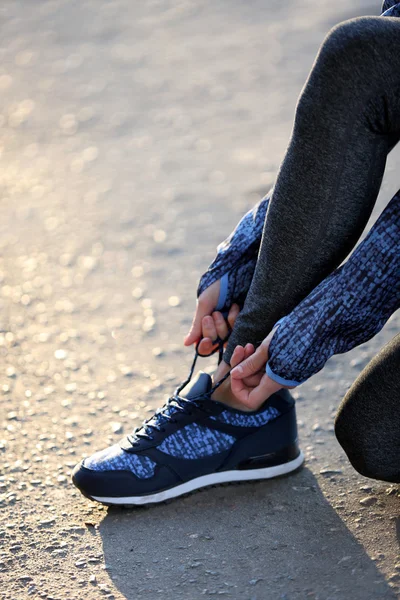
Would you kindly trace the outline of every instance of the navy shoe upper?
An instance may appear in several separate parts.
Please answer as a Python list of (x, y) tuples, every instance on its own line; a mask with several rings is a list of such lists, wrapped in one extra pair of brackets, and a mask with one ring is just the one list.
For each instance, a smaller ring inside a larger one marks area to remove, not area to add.
[[(131, 434), (116, 444), (87, 458), (74, 472), (74, 483), (87, 495), (136, 495), (153, 492), (186, 480), (224, 468), (236, 468), (237, 463), (250, 457), (277, 451), (293, 443), (298, 435), (295, 429), (295, 417), (290, 417), (294, 424), (287, 432), (284, 417), (293, 409), (294, 401), (286, 389), (274, 395), (257, 411), (249, 413), (232, 409), (210, 398), (212, 384), (209, 374), (200, 372), (195, 380), (183, 390), (182, 395), (171, 397), (168, 402)], [(281, 420), (285, 430), (280, 433), (279, 427), (269, 436), (259, 434), (265, 427)]]

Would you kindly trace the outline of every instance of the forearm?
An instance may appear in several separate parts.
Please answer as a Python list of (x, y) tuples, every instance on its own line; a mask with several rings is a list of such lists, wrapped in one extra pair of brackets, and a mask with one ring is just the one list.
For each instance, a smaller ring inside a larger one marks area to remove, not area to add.
[(295, 385), (303, 382), (321, 369), (332, 355), (346, 352), (373, 337), (383, 326), (393, 312), (400, 307), (400, 190), (390, 202), (363, 242), (357, 248), (347, 262), (328, 277), (318, 286), (288, 315), (281, 320), (271, 342), (269, 349), (270, 358), (267, 367), (267, 371), (271, 378), (280, 383), (287, 385)]
[(232, 233), (217, 247), (217, 255), (200, 280), (197, 292), (198, 296), (215, 281), (221, 280), (221, 292), (217, 308), (221, 310), (235, 302), (241, 305), (244, 301), (253, 276), (260, 244), (265, 219), (271, 193), (270, 191), (255, 207), (246, 213)]

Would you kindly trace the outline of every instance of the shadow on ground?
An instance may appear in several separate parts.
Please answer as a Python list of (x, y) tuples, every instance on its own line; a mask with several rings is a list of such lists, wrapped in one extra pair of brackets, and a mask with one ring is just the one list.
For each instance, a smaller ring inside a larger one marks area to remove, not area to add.
[(307, 468), (293, 476), (272, 481), (211, 488), (165, 505), (129, 510), (111, 508), (99, 527), (108, 571), (115, 586), (129, 600), (140, 598), (195, 598), (219, 596), (253, 600), (288, 600), (309, 598), (324, 600), (391, 599), (396, 597), (372, 561), (324, 497), (313, 474)]

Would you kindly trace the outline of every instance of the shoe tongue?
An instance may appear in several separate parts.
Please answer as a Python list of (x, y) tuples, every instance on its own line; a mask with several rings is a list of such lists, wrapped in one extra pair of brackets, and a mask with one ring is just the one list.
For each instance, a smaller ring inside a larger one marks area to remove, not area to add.
[(194, 379), (185, 386), (179, 395), (185, 398), (190, 399), (207, 393), (211, 390), (212, 386), (212, 380), (210, 375), (202, 371), (200, 371)]
[[(212, 388), (212, 379), (210, 375), (202, 371), (200, 371), (194, 379), (185, 386), (179, 395), (184, 398), (191, 399), (208, 393)], [(167, 404), (154, 414), (147, 423), (153, 426), (158, 426), (167, 421), (166, 417), (173, 415), (178, 409), (176, 405), (167, 403)], [(133, 432), (132, 437), (135, 440), (135, 434), (143, 428), (142, 426)]]

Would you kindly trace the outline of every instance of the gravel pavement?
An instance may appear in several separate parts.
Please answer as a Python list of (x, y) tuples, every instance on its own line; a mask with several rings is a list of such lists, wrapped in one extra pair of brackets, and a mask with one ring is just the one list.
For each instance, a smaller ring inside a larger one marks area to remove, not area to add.
[[(0, 600), (38, 598), (58, 600), (230, 598), (244, 600), (387, 600), (400, 597), (399, 489), (362, 478), (348, 464), (333, 434), (333, 415), (345, 391), (374, 353), (400, 329), (398, 314), (375, 339), (344, 356), (331, 359), (324, 371), (296, 391), (301, 442), (308, 461), (300, 473), (274, 481), (212, 488), (166, 505), (134, 510), (107, 509), (83, 499), (70, 483), (71, 468), (83, 457), (120, 439), (164, 401), (187, 372), (192, 353), (182, 347), (182, 338), (190, 323), (198, 278), (212, 258), (217, 244), (229, 233), (242, 214), (270, 189), (289, 138), (295, 103), (322, 38), (333, 24), (359, 14), (378, 14), (380, 1), (310, 0), (203, 0), (112, 0), (3, 0), (1, 4), (0, 83), (0, 181), (2, 216), (0, 223), (0, 456)], [(395, 192), (400, 153), (391, 157), (375, 216)]]

